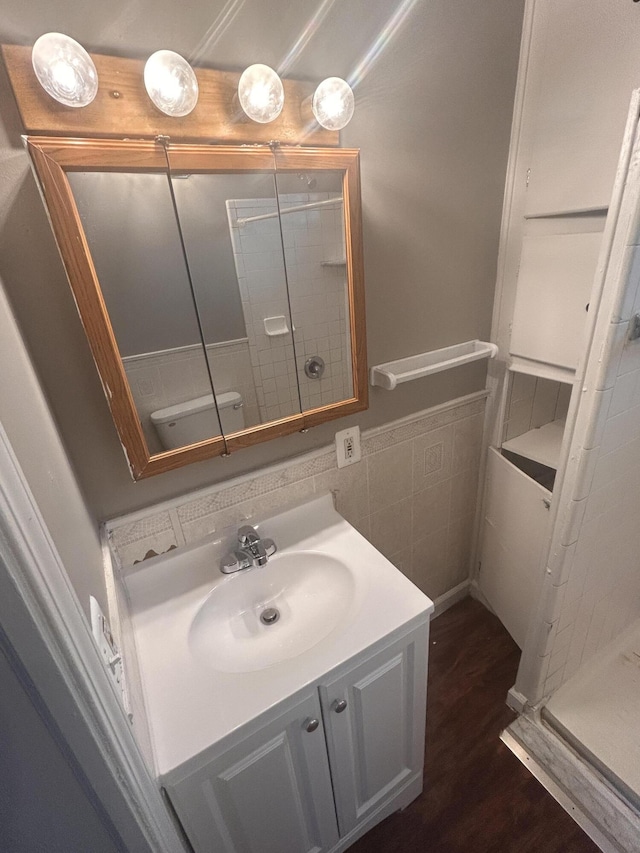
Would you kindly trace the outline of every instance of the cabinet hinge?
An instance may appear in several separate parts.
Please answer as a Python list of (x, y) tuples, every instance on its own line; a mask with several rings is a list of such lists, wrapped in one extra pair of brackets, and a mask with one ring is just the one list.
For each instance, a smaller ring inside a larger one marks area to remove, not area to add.
[(526, 188), (530, 187), (529, 186), (531, 173), (531, 168), (528, 168), (526, 174)]

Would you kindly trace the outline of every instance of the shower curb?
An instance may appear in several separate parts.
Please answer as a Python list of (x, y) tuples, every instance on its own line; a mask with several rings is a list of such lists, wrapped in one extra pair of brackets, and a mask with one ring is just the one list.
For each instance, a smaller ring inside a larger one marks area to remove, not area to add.
[(640, 816), (619, 796), (618, 792), (537, 717), (520, 716), (500, 734), (502, 741), (573, 818), (604, 853), (640, 853)]

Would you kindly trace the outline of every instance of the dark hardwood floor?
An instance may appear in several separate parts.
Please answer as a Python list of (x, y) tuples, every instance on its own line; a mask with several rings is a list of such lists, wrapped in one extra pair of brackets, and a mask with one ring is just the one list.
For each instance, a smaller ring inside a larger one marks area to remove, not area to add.
[(515, 717), (505, 704), (506, 692), (514, 684), (520, 652), (500, 622), (479, 603), (467, 598), (432, 622), (430, 645), (425, 778), (425, 791), (404, 811), (390, 816), (349, 849), (351, 853), (486, 853), (599, 853), (596, 846), (498, 738), (500, 733)]

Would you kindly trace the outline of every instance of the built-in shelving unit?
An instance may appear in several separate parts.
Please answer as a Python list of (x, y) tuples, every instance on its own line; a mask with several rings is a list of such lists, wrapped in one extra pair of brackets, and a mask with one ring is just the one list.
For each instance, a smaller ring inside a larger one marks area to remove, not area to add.
[(556, 420), (537, 428), (532, 429), (503, 443), (502, 449), (525, 457), (546, 466), (557, 470), (559, 462), (565, 425), (564, 420)]
[(394, 390), (398, 384), (406, 382), (482, 359), (495, 357), (499, 349), (495, 344), (477, 340), (473, 340), (451, 346), (374, 366), (370, 369), (370, 382), (372, 386), (378, 386), (388, 390)]

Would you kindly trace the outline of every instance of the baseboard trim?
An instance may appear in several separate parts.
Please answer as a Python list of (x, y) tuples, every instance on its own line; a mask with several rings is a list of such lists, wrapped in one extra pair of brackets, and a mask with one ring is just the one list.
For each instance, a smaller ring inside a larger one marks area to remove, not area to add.
[(440, 615), (457, 603), (470, 595), (471, 582), (468, 580), (464, 581), (442, 595), (437, 597), (434, 601), (434, 610), (432, 619)]
[(470, 581), (470, 586), (469, 593), (471, 597), (479, 601), (487, 609), (492, 613), (496, 615), (494, 610), (486, 597), (480, 588), (478, 581), (475, 579)]
[(529, 707), (528, 701), (526, 696), (515, 689), (513, 686), (508, 692), (506, 702), (509, 707), (518, 714), (523, 714)]

